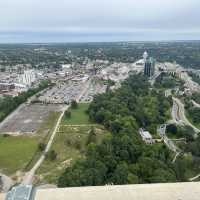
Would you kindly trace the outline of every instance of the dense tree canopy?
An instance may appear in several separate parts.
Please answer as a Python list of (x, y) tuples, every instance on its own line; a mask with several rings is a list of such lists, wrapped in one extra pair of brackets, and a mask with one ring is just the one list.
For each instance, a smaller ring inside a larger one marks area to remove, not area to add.
[(177, 175), (175, 166), (171, 163), (169, 150), (162, 144), (146, 145), (142, 142), (137, 130), (141, 127), (148, 129), (152, 134), (156, 134), (156, 129), (158, 125), (165, 122), (168, 118), (168, 113), (171, 103), (171, 98), (165, 98), (163, 93), (160, 93), (150, 87), (147, 80), (142, 76), (138, 76), (132, 75), (122, 84), (121, 88), (113, 92), (109, 91), (107, 93), (96, 96), (88, 109), (88, 113), (91, 120), (104, 125), (112, 134), (107, 136), (100, 145), (89, 142), (86, 156), (87, 157), (75, 162), (71, 167), (68, 167), (58, 180), (58, 186), (62, 187), (71, 186), (101, 185), (108, 184), (146, 183), (165, 182), (173, 182), (179, 179)]

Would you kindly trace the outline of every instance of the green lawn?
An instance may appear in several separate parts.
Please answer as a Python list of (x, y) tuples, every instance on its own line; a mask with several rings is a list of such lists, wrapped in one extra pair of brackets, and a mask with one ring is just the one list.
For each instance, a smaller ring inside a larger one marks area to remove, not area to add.
[(84, 124), (91, 124), (90, 120), (89, 122), (89, 117), (86, 113), (87, 108), (88, 110), (89, 104), (84, 103), (80, 103), (79, 105), (78, 103), (78, 108), (76, 109), (70, 109), (71, 113), (71, 117), (70, 119), (64, 118), (64, 124), (71, 125), (75, 125), (79, 124), (77, 125)]
[(34, 136), (8, 136), (6, 137), (2, 135), (0, 135), (0, 172), (2, 172), (8, 175), (10, 175), (14, 174), (18, 170), (22, 171), (26, 171), (30, 169), (37, 160), (41, 154), (42, 153), (38, 151), (38, 146), (39, 142), (46, 143), (47, 143), (48, 140), (51, 134), (56, 121), (60, 114), (59, 112), (51, 112), (49, 115), (48, 119), (43, 123), (37, 132)]
[(26, 136), (13, 137), (9, 136), (8, 137), (0, 136), (0, 171), (7, 174), (12, 174), (16, 172), (18, 170), (22, 170), (30, 160), (35, 153), (38, 147), (38, 143), (36, 139)]

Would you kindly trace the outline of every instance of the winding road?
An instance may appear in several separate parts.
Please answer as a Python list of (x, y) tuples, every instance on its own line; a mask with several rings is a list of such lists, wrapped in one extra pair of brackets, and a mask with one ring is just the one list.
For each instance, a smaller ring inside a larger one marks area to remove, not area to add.
[(175, 122), (180, 124), (184, 124), (193, 128), (193, 129), (196, 133), (196, 134), (200, 133), (200, 129), (199, 129), (192, 124), (187, 118), (185, 115), (185, 110), (184, 105), (178, 98), (172, 97), (173, 99), (172, 117)]

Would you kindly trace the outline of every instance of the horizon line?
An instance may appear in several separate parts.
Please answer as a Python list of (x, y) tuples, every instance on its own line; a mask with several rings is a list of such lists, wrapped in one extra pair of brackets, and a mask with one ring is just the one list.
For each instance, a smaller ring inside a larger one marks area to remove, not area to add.
[(151, 43), (160, 42), (158, 43), (167, 42), (196, 42), (200, 42), (200, 39), (181, 39), (179, 40), (175, 39), (167, 40), (164, 39), (160, 40), (128, 40), (110, 41), (81, 41), (73, 42), (68, 41), (58, 42), (54, 41), (44, 42), (12, 42), (0, 42), (0, 45), (8, 45), (17, 44), (21, 44), (28, 45), (26, 44), (33, 45), (39, 45), (44, 44), (42, 45), (53, 44), (77, 44), (100, 43)]

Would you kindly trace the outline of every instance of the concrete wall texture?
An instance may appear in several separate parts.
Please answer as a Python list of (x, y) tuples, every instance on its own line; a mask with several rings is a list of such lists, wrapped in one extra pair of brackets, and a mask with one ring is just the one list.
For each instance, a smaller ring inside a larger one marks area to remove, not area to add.
[[(66, 188), (44, 189), (38, 189), (36, 193), (35, 200), (102, 200), (106, 199), (113, 200), (135, 200), (133, 199), (140, 200), (200, 200), (200, 182), (191, 182), (189, 183), (177, 183), (155, 184), (148, 184), (134, 185), (112, 186), (82, 187)], [(0, 194), (0, 200), (4, 200), (5, 196)]]

